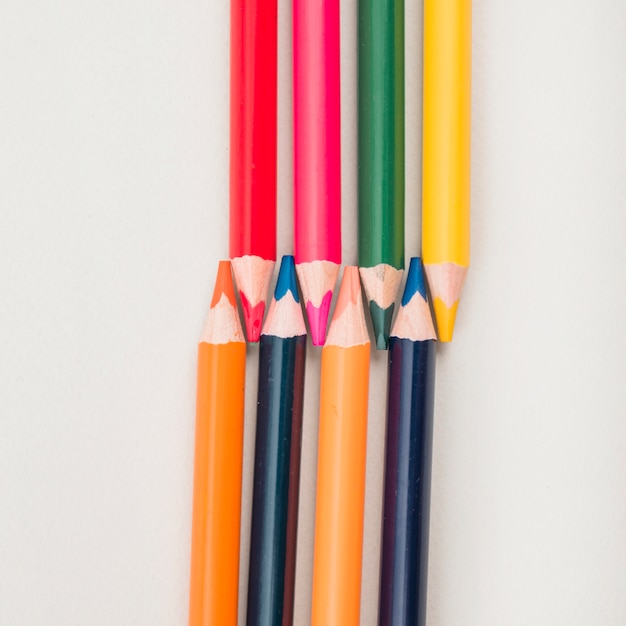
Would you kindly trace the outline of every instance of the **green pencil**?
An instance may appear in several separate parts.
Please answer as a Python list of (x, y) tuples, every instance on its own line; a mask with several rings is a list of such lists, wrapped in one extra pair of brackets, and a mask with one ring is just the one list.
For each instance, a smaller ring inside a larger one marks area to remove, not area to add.
[(395, 303), (404, 268), (404, 194), (405, 174), (404, 151), (404, 0), (358, 0), (358, 149), (359, 171), (358, 179), (359, 231), (359, 264), (362, 281), (368, 301), (378, 349), (387, 348)]

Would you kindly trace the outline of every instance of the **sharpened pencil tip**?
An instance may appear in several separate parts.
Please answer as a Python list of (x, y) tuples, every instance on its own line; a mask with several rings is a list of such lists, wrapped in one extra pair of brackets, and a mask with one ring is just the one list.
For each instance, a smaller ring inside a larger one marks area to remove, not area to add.
[(233, 272), (239, 292), (247, 338), (250, 343), (259, 341), (266, 304), (267, 297), (275, 262), (274, 260), (266, 259), (252, 255), (246, 255), (241, 257), (236, 257), (232, 259)]
[(400, 307), (391, 332), (391, 337), (416, 341), (436, 340), (436, 335), (432, 315), (428, 302), (424, 270), (419, 257), (413, 257), (410, 262), (407, 278)]
[(265, 302), (262, 301), (253, 306), (249, 302), (244, 293), (240, 291), (240, 296), (242, 307), (247, 339), (249, 343), (255, 343), (259, 341), (260, 337), (265, 309)]
[(406, 306), (408, 303), (416, 293), (420, 294), (424, 300), (427, 300), (426, 283), (424, 270), (420, 256), (411, 258), (405, 288), (402, 299), (402, 306)]
[(222, 295), (225, 295), (232, 305), (236, 307), (236, 302), (231, 268), (231, 264), (229, 260), (221, 260), (219, 263), (211, 304), (211, 308), (215, 307), (220, 300)]
[(310, 330), (310, 334), (313, 345), (320, 346), (325, 344), (328, 318), (335, 285), (339, 269), (339, 264), (330, 261), (316, 260), (314, 261), (296, 262), (296, 268)]
[(282, 258), (274, 294), (274, 299), (279, 300), (285, 296), (290, 291), (295, 301), (298, 303), (300, 302), (298, 293), (297, 282), (294, 258), (292, 255), (284, 255)]
[(446, 263), (424, 264), (424, 268), (428, 281), (429, 289), (433, 305), (438, 333), (438, 337), (441, 342), (448, 342), (452, 340), (458, 304), (465, 279), (469, 268), (455, 263), (447, 262)]
[(399, 289), (404, 272), (404, 268), (397, 268), (385, 263), (381, 263), (371, 267), (360, 267), (361, 282), (367, 299), (376, 342), (377, 349), (387, 349), (389, 341), (392, 320)]
[(230, 261), (226, 260), (219, 262), (211, 304), (201, 335), (200, 341), (204, 343), (219, 344), (234, 342), (245, 342), (237, 307), (233, 278)]
[(458, 305), (458, 300), (450, 307), (445, 304), (441, 298), (434, 298), (433, 302), (438, 338), (440, 342), (448, 342), (452, 341), (456, 316)]
[(299, 298), (294, 256), (285, 255), (282, 259), (273, 298), (269, 306), (263, 327), (262, 335), (270, 335), (283, 338), (302, 336), (307, 335), (303, 313)]
[(353, 304), (360, 300), (361, 294), (361, 288), (360, 277), (358, 267), (354, 266), (345, 266), (342, 281), (337, 300), (334, 317), (338, 317), (346, 306), (351, 303)]
[(391, 327), (395, 305), (393, 304), (384, 309), (377, 305), (375, 301), (370, 301), (369, 306), (372, 323), (376, 340), (376, 348), (380, 350), (386, 350), (388, 346)]
[(346, 347), (370, 343), (368, 331), (365, 319), (359, 272), (356, 266), (345, 266), (334, 312), (327, 339), (326, 345)]
[(311, 338), (313, 345), (318, 346), (324, 345), (329, 312), (332, 298), (332, 291), (328, 291), (323, 297), (320, 307), (315, 307), (310, 300), (306, 306), (307, 316), (309, 323)]

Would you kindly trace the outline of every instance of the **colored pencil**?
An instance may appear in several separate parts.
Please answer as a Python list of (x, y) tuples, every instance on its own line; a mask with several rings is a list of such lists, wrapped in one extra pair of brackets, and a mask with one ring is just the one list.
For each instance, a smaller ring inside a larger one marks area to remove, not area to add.
[(420, 259), (412, 258), (410, 264), (402, 303), (392, 331), (389, 348), (387, 422), (379, 610), (379, 626), (423, 626), (426, 622), (426, 595), (433, 414), (433, 404), (435, 369), (435, 333), (427, 300), (424, 276)]
[(365, 478), (370, 344), (365, 322), (357, 267), (346, 267), (327, 341), (322, 351), (318, 458), (312, 606), (312, 626), (359, 626), (360, 604)]
[(259, 340), (269, 286), (276, 258), (276, 177), (277, 145), (277, 0), (231, 0), (231, 75), (230, 112), (230, 255), (240, 296), (247, 338), (251, 343)]
[(295, 258), (313, 345), (320, 345), (324, 343), (332, 294), (341, 262), (341, 182), (340, 159), (340, 109), (339, 0), (293, 0), (294, 97), (294, 184)]
[(237, 310), (230, 261), (221, 261), (219, 267), (213, 297), (198, 349), (198, 367), (191, 556), (189, 626), (237, 626), (240, 522), (241, 503), (246, 345)]
[(423, 163), (422, 254), (433, 303), (439, 340), (446, 342), (452, 339), (458, 303), (470, 260), (470, 115), (471, 93), (471, 0), (424, 0), (423, 141)]
[(260, 341), (257, 416), (247, 612), (247, 626), (287, 626), (292, 624), (295, 581), (295, 571), (304, 381), (306, 352), (306, 331), (298, 294), (294, 261), (293, 256), (283, 256), (273, 299), (264, 326)]
[(368, 300), (377, 348), (387, 349), (395, 303), (404, 270), (404, 196), (405, 188), (404, 137), (404, 0), (359, 0), (358, 7), (358, 170), (359, 262), (362, 283)]

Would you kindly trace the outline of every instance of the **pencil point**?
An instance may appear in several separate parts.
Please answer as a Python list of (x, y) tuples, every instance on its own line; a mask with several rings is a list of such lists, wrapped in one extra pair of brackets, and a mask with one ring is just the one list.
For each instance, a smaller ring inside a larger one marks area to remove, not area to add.
[(232, 259), (232, 265), (241, 300), (245, 328), (248, 342), (259, 342), (269, 286), (274, 267), (274, 261), (251, 255), (241, 256)]
[(424, 264), (424, 268), (428, 281), (433, 304), (439, 340), (444, 343), (452, 340), (458, 304), (468, 267), (453, 263), (441, 263), (439, 264)]
[(324, 345), (329, 312), (332, 299), (332, 291), (328, 291), (323, 297), (320, 307), (314, 306), (311, 301), (307, 302), (306, 309), (310, 330), (313, 345), (318, 346)]
[(411, 259), (404, 292), (401, 303), (405, 307), (417, 293), (426, 301), (427, 299), (426, 285), (423, 266), (419, 257), (413, 257)]
[(271, 303), (263, 326), (262, 335), (270, 335), (282, 337), (292, 337), (306, 335), (306, 329), (299, 299), (294, 261), (293, 256), (285, 255), (282, 259), (273, 299)]
[(327, 339), (327, 345), (346, 347), (363, 344), (369, 344), (369, 336), (365, 320), (358, 267), (348, 266), (345, 268), (336, 304)]
[(424, 271), (420, 257), (413, 257), (410, 261), (406, 282), (400, 308), (391, 332), (392, 337), (414, 341), (436, 340), (436, 334), (433, 324), (431, 311), (428, 305)]
[(324, 345), (329, 312), (334, 288), (339, 268), (338, 264), (328, 261), (313, 261), (296, 264), (296, 268), (301, 287), (313, 345), (319, 346)]
[(376, 341), (376, 348), (380, 350), (386, 350), (388, 346), (395, 304), (391, 304), (388, 308), (382, 309), (377, 303), (372, 300), (369, 304), (369, 308)]
[(363, 286), (368, 303), (375, 337), (377, 349), (387, 349), (395, 304), (404, 271), (385, 263), (381, 263), (372, 267), (361, 267), (359, 270)]
[(230, 260), (226, 260), (219, 263), (211, 304), (202, 332), (200, 341), (206, 343), (219, 344), (233, 342), (245, 342), (237, 308)]
[(232, 305), (232, 306), (236, 306), (236, 302), (230, 261), (226, 260), (221, 260), (218, 265), (218, 269), (211, 304), (211, 308), (213, 308), (218, 304), (223, 294)]
[(300, 302), (298, 293), (297, 282), (294, 259), (293, 255), (284, 255), (282, 258), (274, 294), (274, 299), (279, 300), (285, 296), (290, 291), (295, 301), (298, 303)]
[(255, 305), (251, 305), (243, 291), (241, 291), (240, 295), (244, 320), (248, 342), (259, 342), (260, 335), (265, 309), (265, 302), (261, 301)]
[(458, 300), (450, 308), (439, 298), (434, 298), (433, 303), (437, 328), (438, 338), (440, 342), (449, 342), (452, 340), (458, 304)]

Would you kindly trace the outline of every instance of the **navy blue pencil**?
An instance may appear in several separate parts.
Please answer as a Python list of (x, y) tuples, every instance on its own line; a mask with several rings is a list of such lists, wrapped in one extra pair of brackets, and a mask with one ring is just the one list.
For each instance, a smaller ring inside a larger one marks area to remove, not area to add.
[(400, 310), (391, 332), (388, 361), (388, 393), (380, 593), (379, 600), (379, 626), (421, 626), (425, 625), (428, 553), (429, 519), (435, 365), (435, 333), (427, 299), (423, 268), (419, 258), (412, 258)]
[(295, 569), (303, 400), (306, 348), (306, 331), (298, 294), (293, 256), (283, 256), (274, 296), (260, 338), (258, 395), (248, 595), (247, 626), (287, 626), (292, 624), (295, 581)]

